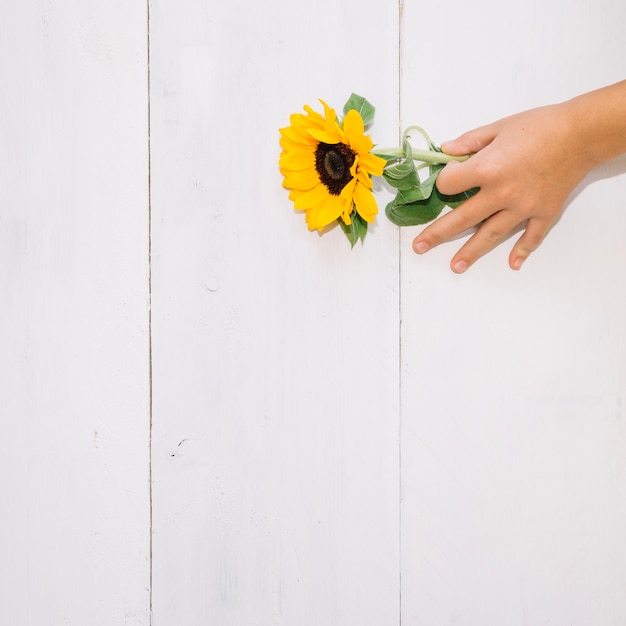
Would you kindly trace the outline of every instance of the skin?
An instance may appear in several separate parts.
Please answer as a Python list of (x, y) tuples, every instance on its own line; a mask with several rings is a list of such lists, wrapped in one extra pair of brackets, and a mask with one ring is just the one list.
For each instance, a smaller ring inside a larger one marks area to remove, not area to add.
[(590, 171), (600, 164), (626, 152), (626, 80), (565, 102), (525, 111), (471, 131), (441, 146), (444, 152), (454, 155), (473, 154), (466, 162), (450, 162), (440, 173), (437, 180), (438, 189), (445, 194), (455, 194), (479, 186), (480, 191), (457, 208), (434, 221), (413, 240), (414, 252), (421, 254), (444, 242), (451, 240), (470, 228), (477, 227), (476, 231), (457, 252), (451, 260), (451, 269), (458, 274), (464, 272), (482, 256), (510, 237), (512, 233), (523, 230), (513, 247), (509, 257), (509, 266), (516, 271), (541, 243), (558, 218), (569, 195)]

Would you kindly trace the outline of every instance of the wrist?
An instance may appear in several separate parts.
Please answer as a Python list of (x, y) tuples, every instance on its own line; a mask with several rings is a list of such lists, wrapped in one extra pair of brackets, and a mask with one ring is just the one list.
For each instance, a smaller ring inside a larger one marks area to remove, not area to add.
[(562, 104), (570, 129), (571, 135), (579, 150), (596, 166), (620, 155), (626, 152), (626, 80), (620, 83), (581, 95)]

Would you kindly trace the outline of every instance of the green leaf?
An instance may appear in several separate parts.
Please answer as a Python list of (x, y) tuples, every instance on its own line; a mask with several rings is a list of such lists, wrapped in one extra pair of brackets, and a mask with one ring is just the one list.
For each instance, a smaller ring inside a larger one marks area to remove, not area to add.
[(401, 180), (416, 171), (413, 160), (405, 159), (405, 160), (385, 168), (384, 173), (389, 180)]
[[(386, 207), (386, 215), (391, 222), (399, 226), (409, 226), (426, 224), (437, 218), (445, 206), (455, 208), (478, 191), (478, 187), (455, 195), (443, 195), (434, 184), (441, 167), (437, 166), (437, 171), (432, 173), (430, 177), (422, 183), (423, 186), (421, 190), (424, 194), (429, 193), (427, 198), (413, 200), (414, 196), (409, 192), (399, 190), (395, 198)], [(427, 181), (431, 189), (423, 188)]]
[(398, 157), (394, 155), (384, 154), (386, 153), (380, 153), (376, 152), (376, 149), (372, 149), (372, 154), (381, 158), (388, 162), (394, 161), (398, 159)]
[(480, 188), (475, 188), (465, 191), (459, 194), (451, 195), (442, 195), (437, 189), (437, 193), (445, 200), (447, 206), (454, 208), (458, 207), (460, 204), (478, 192)]
[(352, 249), (359, 240), (363, 241), (367, 233), (368, 223), (360, 216), (354, 208), (351, 215), (351, 224), (345, 224), (341, 218), (338, 219), (338, 223), (350, 242)]
[(395, 200), (396, 204), (408, 204), (419, 201), (425, 200), (428, 196), (425, 195), (422, 187), (418, 185), (409, 189), (402, 189), (398, 190)]
[(362, 117), (364, 125), (367, 126), (373, 122), (376, 108), (363, 97), (356, 94), (352, 93), (350, 97), (344, 106), (343, 113), (344, 111), (344, 117), (352, 109), (356, 110)]
[(430, 174), (421, 184), (424, 197), (430, 197), (433, 191), (437, 177), (444, 166), (441, 164), (431, 166), (430, 170)]
[(384, 169), (383, 176), (390, 186), (396, 189), (403, 190), (407, 190), (419, 187), (420, 185), (419, 177), (415, 171), (410, 171), (403, 174), (397, 171), (391, 172)]
[(398, 196), (386, 206), (386, 215), (391, 222), (399, 226), (409, 226), (425, 224), (437, 218), (447, 203), (437, 194), (432, 194), (430, 197), (419, 201), (403, 204), (398, 202)]
[(420, 180), (415, 167), (415, 163), (412, 157), (412, 150), (409, 142), (405, 140), (403, 144), (403, 149), (405, 156), (403, 160), (391, 166), (386, 166), (383, 172), (383, 176), (391, 186), (397, 189), (406, 190), (420, 187)]

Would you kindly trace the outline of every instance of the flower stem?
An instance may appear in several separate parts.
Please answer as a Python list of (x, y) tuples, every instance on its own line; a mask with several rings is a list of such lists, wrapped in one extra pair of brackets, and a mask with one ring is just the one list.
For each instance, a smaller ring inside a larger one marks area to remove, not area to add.
[[(452, 155), (437, 151), (412, 149), (412, 156), (413, 160), (433, 164), (445, 164), (451, 161), (457, 161), (462, 162), (467, 160), (472, 155)], [(374, 150), (373, 154), (384, 158), (392, 157), (398, 159), (404, 159), (406, 156), (402, 148), (383, 148)]]
[(406, 140), (411, 136), (411, 131), (416, 131), (421, 134), (429, 146), (433, 147), (434, 143), (428, 134), (421, 126), (414, 125), (409, 127), (405, 130), (403, 135), (403, 139)]

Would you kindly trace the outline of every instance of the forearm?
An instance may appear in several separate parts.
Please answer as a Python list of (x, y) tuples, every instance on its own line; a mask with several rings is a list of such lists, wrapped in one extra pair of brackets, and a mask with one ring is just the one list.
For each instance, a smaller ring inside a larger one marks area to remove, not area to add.
[(592, 162), (597, 165), (620, 155), (626, 153), (626, 80), (582, 95), (563, 103), (573, 126), (573, 131), (581, 143), (580, 148)]

